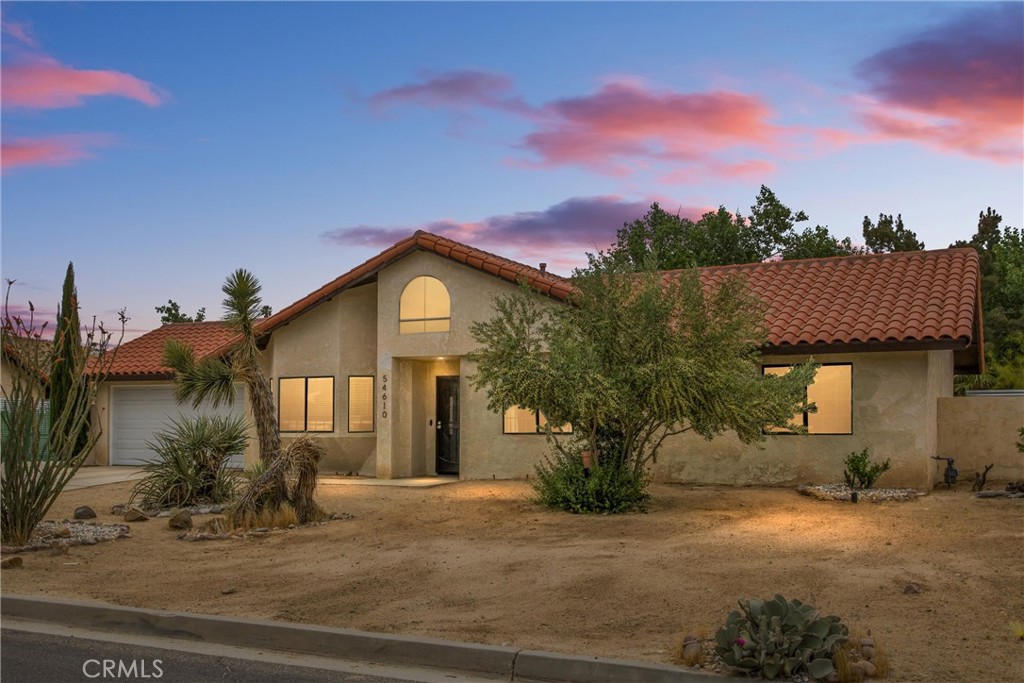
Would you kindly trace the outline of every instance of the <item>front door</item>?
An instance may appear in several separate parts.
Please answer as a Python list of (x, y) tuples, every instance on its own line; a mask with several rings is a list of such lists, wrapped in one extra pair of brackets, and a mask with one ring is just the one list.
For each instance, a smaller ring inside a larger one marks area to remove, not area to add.
[(436, 377), (436, 474), (459, 474), (459, 377)]

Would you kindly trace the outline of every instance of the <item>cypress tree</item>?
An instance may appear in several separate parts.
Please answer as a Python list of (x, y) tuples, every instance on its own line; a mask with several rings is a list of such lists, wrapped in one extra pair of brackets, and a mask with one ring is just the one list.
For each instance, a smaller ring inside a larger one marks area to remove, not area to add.
[[(52, 422), (56, 422), (56, 416), (60, 416), (68, 403), (74, 401), (75, 397), (71, 395), (74, 380), (72, 376), (75, 354), (81, 353), (82, 343), (81, 328), (78, 309), (77, 290), (75, 286), (73, 263), (69, 262), (63, 287), (61, 304), (58, 308), (54, 340), (54, 361), (50, 372), (49, 393), (49, 410)], [(69, 435), (75, 442), (74, 454), (78, 454), (87, 446), (89, 434), (89, 420), (77, 435)]]

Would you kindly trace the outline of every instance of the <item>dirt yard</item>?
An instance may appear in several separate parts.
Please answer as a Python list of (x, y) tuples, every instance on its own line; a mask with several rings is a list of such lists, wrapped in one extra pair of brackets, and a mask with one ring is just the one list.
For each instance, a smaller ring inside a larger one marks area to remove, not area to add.
[[(1024, 500), (976, 500), (966, 492), (938, 492), (912, 503), (821, 503), (783, 489), (737, 489), (654, 486), (650, 512), (620, 516), (576, 516), (544, 510), (528, 502), (529, 488), (524, 482), (465, 482), (428, 489), (333, 485), (321, 488), (320, 500), (328, 511), (353, 513), (354, 518), (262, 538), (185, 543), (163, 518), (132, 524), (133, 538), (71, 549), (70, 555), (54, 556), (47, 551), (26, 554), (24, 568), (3, 571), (3, 592), (84, 598), (143, 607), (246, 616), (589, 654), (667, 662), (684, 632), (713, 634), (739, 597), (782, 595), (805, 600), (861, 631), (869, 629), (890, 658), (894, 681), (1024, 681), (1024, 642), (1014, 638), (1009, 622), (1024, 621)], [(127, 499), (130, 483), (66, 492), (50, 515), (59, 520), (83, 503), (94, 507), (103, 521), (115, 521), (109, 507)], [(920, 593), (903, 592), (910, 582), (921, 585)]]

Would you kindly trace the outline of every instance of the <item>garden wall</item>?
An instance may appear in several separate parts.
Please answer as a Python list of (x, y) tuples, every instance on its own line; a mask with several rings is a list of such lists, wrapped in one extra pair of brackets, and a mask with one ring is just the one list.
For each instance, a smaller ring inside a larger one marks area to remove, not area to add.
[[(988, 479), (1002, 482), (1024, 480), (1024, 455), (1015, 450), (1019, 427), (1024, 426), (1024, 395), (944, 397), (938, 399), (938, 455), (955, 458), (963, 480), (972, 481), (974, 472), (983, 470), (985, 465), (994, 464)], [(941, 482), (941, 467), (935, 479)]]

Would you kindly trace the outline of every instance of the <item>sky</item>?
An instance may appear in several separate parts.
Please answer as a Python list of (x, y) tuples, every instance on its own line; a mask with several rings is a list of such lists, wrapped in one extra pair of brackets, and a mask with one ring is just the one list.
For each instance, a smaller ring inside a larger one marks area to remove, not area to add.
[(188, 3), (1, 3), (0, 86), (0, 267), (4, 279), (15, 280), (8, 305), (15, 314), (33, 302), (40, 320), (54, 315), (68, 261), (74, 262), (82, 319), (115, 322), (117, 309), (127, 309), (129, 339), (161, 324), (154, 308), (173, 298), (189, 314), (204, 306), (210, 318), (221, 317), (222, 281), (236, 268), (248, 268), (263, 282), (264, 302), (279, 310), (420, 228), (562, 274), (585, 262), (584, 253), (607, 247), (623, 223), (641, 217), (652, 202), (692, 218), (720, 206), (748, 213), (762, 184), (835, 234), (859, 242), (863, 217), (899, 213), (930, 249), (973, 235), (979, 212), (992, 207), (1017, 228), (1024, 224), (1024, 3), (821, 2), (573, 3)]

